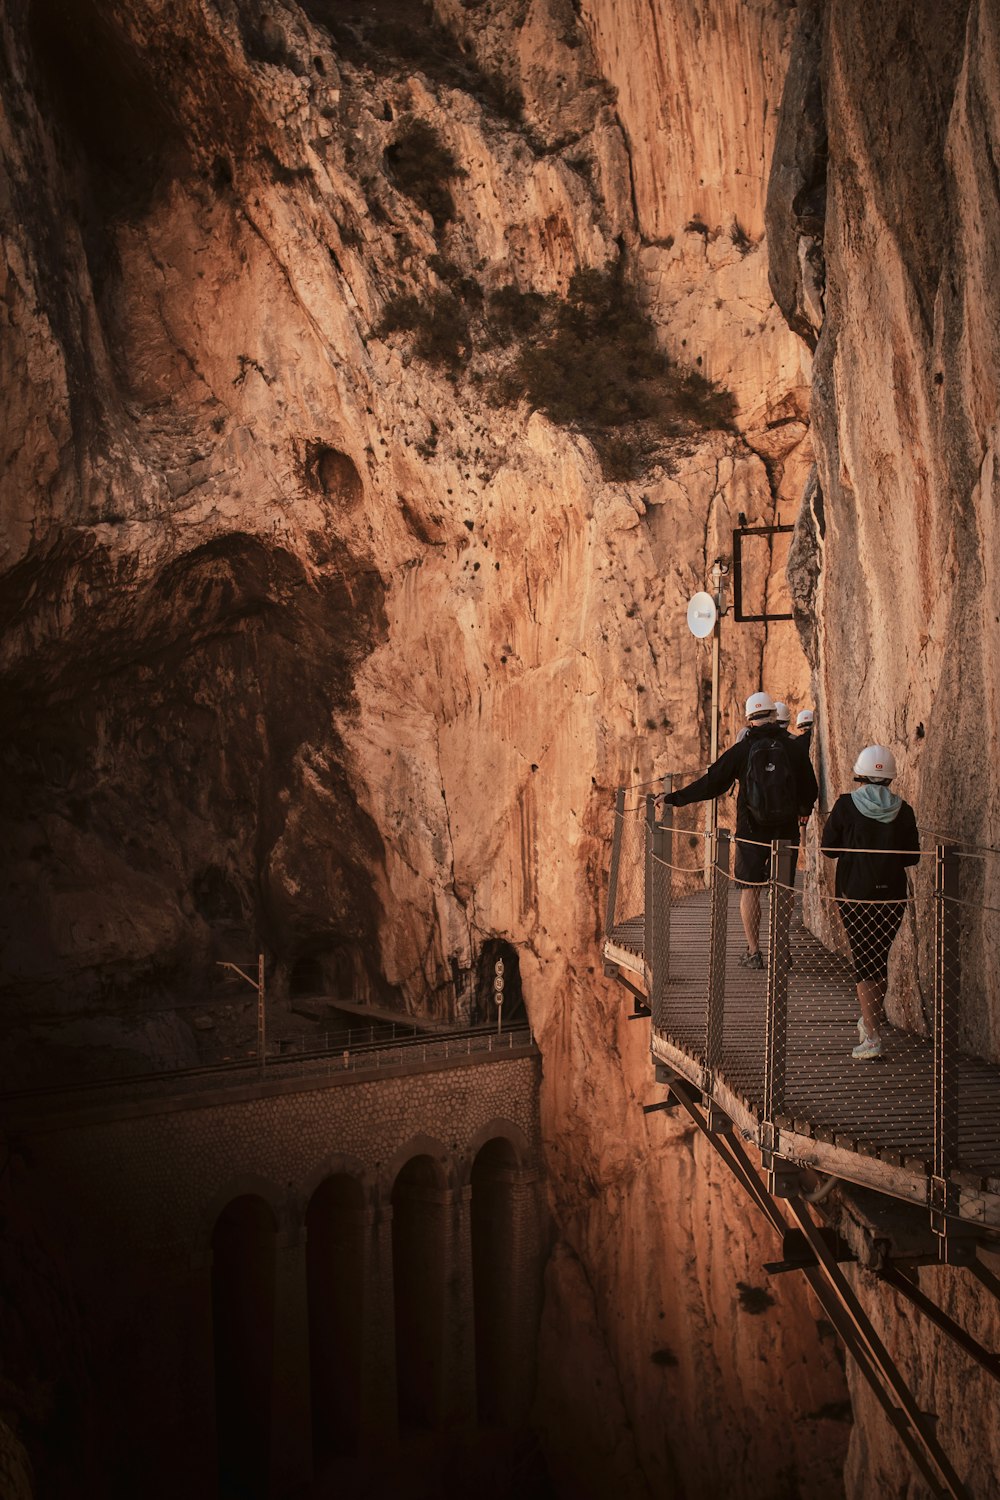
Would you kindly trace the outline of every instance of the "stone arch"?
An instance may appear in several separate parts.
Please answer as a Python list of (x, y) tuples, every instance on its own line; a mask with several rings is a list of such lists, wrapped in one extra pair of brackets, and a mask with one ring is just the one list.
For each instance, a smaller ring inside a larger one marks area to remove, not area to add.
[(391, 1200), (393, 1189), (399, 1173), (411, 1159), (419, 1156), (428, 1158), (434, 1163), (440, 1188), (445, 1189), (456, 1186), (457, 1166), (453, 1152), (440, 1141), (426, 1134), (418, 1133), (397, 1150), (389, 1160), (381, 1166), (379, 1177), (379, 1196), (381, 1201)]
[(437, 1427), (445, 1417), (447, 1395), (447, 1330), (449, 1314), (449, 1275), (453, 1251), (454, 1192), (450, 1182), (452, 1175), (437, 1156), (410, 1149), (396, 1171), (391, 1190), (392, 1218), (392, 1253), (398, 1417), (401, 1430)]
[(337, 1176), (346, 1176), (357, 1180), (362, 1190), (366, 1207), (373, 1206), (377, 1193), (377, 1186), (361, 1159), (349, 1153), (335, 1152), (328, 1156), (303, 1179), (301, 1187), (302, 1214), (304, 1218), (310, 1201), (326, 1179)]
[(242, 1193), (229, 1200), (218, 1215), (212, 1235), (212, 1302), (216, 1421), (220, 1500), (267, 1500), (271, 1451), (271, 1401), (274, 1370), (276, 1255), (278, 1220), (269, 1203), (255, 1193)]
[(537, 1320), (538, 1236), (535, 1173), (524, 1168), (520, 1132), (503, 1120), (480, 1131), (470, 1171), (470, 1226), (477, 1413), (481, 1424), (514, 1427), (524, 1421), (530, 1404)]
[(462, 1158), (461, 1169), (461, 1182), (466, 1185), (470, 1184), (475, 1161), (482, 1148), (493, 1139), (502, 1138), (510, 1143), (514, 1156), (514, 1164), (519, 1171), (533, 1167), (531, 1142), (517, 1124), (503, 1117), (494, 1117), (471, 1136)]
[(290, 1212), (286, 1193), (270, 1180), (253, 1173), (241, 1173), (235, 1175), (209, 1199), (199, 1216), (193, 1251), (196, 1256), (212, 1251), (212, 1240), (219, 1217), (230, 1202), (242, 1197), (259, 1197), (266, 1203), (274, 1216), (277, 1227), (281, 1229), (288, 1227)]
[(504, 970), (504, 987), (502, 1017), (504, 1023), (524, 1020), (526, 1014), (520, 972), (519, 956), (516, 947), (507, 940), (491, 936), (483, 941), (476, 962), (471, 1018), (473, 1024), (494, 1023), (498, 1015), (495, 1006), (496, 992), (494, 988), (495, 970), (498, 961), (502, 961)]
[(341, 1170), (327, 1173), (311, 1193), (305, 1210), (306, 1238), (306, 1268), (313, 1445), (317, 1472), (321, 1473), (330, 1461), (357, 1450), (361, 1411), (364, 1323), (371, 1310), (366, 1307), (366, 1252), (369, 1212), (363, 1183), (357, 1174)]

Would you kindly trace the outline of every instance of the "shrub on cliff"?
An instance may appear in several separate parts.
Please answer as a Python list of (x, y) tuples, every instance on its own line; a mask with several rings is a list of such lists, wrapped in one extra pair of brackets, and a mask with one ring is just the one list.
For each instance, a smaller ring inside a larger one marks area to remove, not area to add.
[(468, 350), (470, 337), (468, 309), (451, 290), (442, 290), (424, 298), (408, 295), (395, 298), (388, 304), (376, 333), (379, 337), (397, 330), (414, 334), (413, 352), (430, 363), (456, 368), (461, 364)]
[(388, 175), (396, 187), (420, 208), (429, 213), (438, 233), (454, 215), (454, 202), (447, 183), (465, 175), (450, 151), (429, 123), (406, 116), (394, 142), (386, 149), (385, 157)]
[(656, 454), (660, 440), (693, 429), (728, 428), (735, 414), (734, 397), (697, 372), (676, 366), (658, 346), (652, 324), (639, 307), (619, 265), (605, 271), (589, 269), (573, 275), (565, 300), (506, 289), (502, 312), (509, 327), (524, 335), (517, 354), (498, 379), (499, 392), (506, 400), (526, 398), (556, 422), (577, 425), (597, 447), (607, 478), (634, 479)]
[(414, 334), (414, 353), (455, 370), (475, 352), (494, 354), (492, 369), (474, 371), (474, 379), (487, 382), (494, 399), (503, 404), (525, 399), (557, 423), (577, 426), (593, 443), (608, 479), (636, 479), (653, 461), (670, 464), (664, 442), (695, 430), (730, 427), (736, 410), (733, 396), (696, 371), (678, 366), (658, 347), (654, 327), (639, 306), (620, 268), (580, 271), (572, 277), (566, 298), (505, 286), (484, 298), (477, 284), (439, 256), (430, 265), (446, 286), (422, 298), (401, 297), (389, 304), (378, 333), (403, 330)]

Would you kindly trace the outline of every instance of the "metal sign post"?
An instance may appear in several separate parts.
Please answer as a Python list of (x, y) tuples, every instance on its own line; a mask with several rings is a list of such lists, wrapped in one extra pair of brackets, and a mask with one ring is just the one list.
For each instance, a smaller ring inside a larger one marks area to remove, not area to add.
[(502, 1027), (502, 1012), (504, 997), (504, 979), (505, 967), (502, 959), (497, 959), (494, 966), (495, 977), (493, 982), (494, 996), (498, 1014), (498, 1037), (501, 1033)]

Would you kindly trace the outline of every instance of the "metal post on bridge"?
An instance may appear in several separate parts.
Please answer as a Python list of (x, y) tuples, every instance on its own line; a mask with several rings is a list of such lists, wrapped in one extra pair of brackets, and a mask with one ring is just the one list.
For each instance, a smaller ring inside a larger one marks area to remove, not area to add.
[(729, 901), (730, 837), (728, 829), (718, 829), (716, 834), (710, 903), (709, 977), (706, 1022), (706, 1066), (713, 1074), (721, 1059), (724, 1024), (726, 949)]
[(266, 1009), (265, 986), (265, 967), (264, 954), (260, 951), (258, 955), (256, 980), (241, 967), (230, 961), (217, 961), (217, 966), (231, 970), (248, 983), (257, 993), (257, 1059), (259, 1072), (263, 1073), (266, 1063)]
[(959, 1141), (958, 1022), (961, 970), (959, 896), (960, 885), (959, 852), (956, 846), (938, 843), (935, 852), (935, 945), (933, 1066), (934, 1088), (934, 1167), (929, 1186), (932, 1229), (940, 1237), (939, 1252), (942, 1260), (948, 1260), (948, 1213), (955, 1191), (950, 1175), (957, 1162)]
[[(771, 844), (771, 871), (769, 885), (769, 910), (767, 956), (767, 982), (765, 1024), (764, 1119), (767, 1148), (766, 1164), (773, 1178), (774, 1165), (770, 1155), (776, 1136), (776, 1118), (784, 1112), (787, 1062), (788, 981), (790, 954), (789, 931), (794, 893), (792, 887), (793, 852), (791, 841), (777, 840)], [(779, 1192), (775, 1183), (769, 1190)]]
[(653, 927), (651, 916), (653, 905), (653, 847), (656, 818), (656, 797), (652, 794), (647, 794), (645, 798), (644, 829), (644, 954), (647, 971), (651, 971), (653, 960)]
[[(650, 860), (651, 872), (650, 897), (651, 903), (646, 917), (652, 937), (650, 948), (650, 998), (653, 1030), (666, 1030), (666, 1000), (670, 963), (670, 924), (672, 889), (673, 807), (665, 804), (660, 820), (653, 825)], [(663, 793), (672, 792), (673, 776), (668, 774), (663, 777)]]

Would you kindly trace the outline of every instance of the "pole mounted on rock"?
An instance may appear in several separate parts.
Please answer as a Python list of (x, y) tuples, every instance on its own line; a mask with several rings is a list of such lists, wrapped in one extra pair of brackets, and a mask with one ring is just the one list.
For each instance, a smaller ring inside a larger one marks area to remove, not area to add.
[[(726, 580), (730, 571), (730, 563), (718, 556), (712, 563), (710, 573), (714, 593), (698, 592), (689, 601), (687, 615), (688, 626), (695, 638), (704, 639), (712, 635), (712, 677), (710, 723), (710, 763), (714, 763), (719, 754), (721, 619), (727, 612), (725, 597)], [(717, 823), (717, 803), (712, 799), (706, 805), (706, 841), (704, 855), (705, 883), (708, 888), (711, 880), (712, 853)]]

